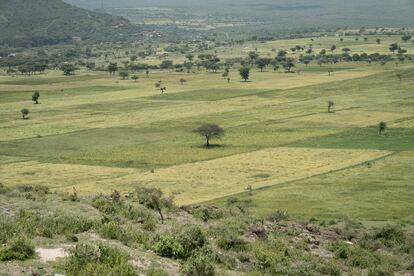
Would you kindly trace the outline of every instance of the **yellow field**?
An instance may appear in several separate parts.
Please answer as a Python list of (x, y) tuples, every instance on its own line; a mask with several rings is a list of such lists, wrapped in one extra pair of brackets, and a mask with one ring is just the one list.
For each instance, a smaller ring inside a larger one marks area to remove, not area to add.
[(345, 168), (391, 154), (387, 151), (369, 150), (342, 150), (299, 148), (287, 148), (281, 147), (234, 155), (218, 159), (175, 166), (157, 170), (153, 173), (140, 171), (135, 169), (129, 169), (94, 166), (59, 164), (47, 164), (34, 161), (7, 164), (0, 167), (0, 172), (3, 181), (13, 185), (20, 185), (28, 183), (50, 186), (53, 190), (69, 191), (74, 187), (81, 193), (93, 193), (98, 191), (109, 192), (113, 189), (118, 189), (125, 191), (136, 185), (146, 185), (159, 187), (169, 195), (174, 195), (178, 204), (189, 204), (208, 200), (245, 191), (248, 184), (254, 189), (305, 178)]

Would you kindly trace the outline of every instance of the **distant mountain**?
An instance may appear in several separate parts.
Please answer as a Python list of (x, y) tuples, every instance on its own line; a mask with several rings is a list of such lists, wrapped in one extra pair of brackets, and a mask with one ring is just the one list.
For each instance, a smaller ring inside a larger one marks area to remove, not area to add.
[(133, 33), (137, 33), (137, 26), (131, 25), (129, 21), (123, 18), (79, 8), (66, 3), (61, 0), (0, 0), (0, 45), (19, 46), (36, 46), (70, 42), (76, 40), (104, 41), (113, 40), (123, 40)]
[(414, 0), (293, 0), (258, 0), (254, 1), (246, 0), (63, 0), (69, 3), (82, 7), (92, 9), (99, 9), (103, 6), (105, 9), (122, 8), (131, 8), (155, 6), (182, 9), (189, 13), (223, 15), (240, 16), (253, 18), (257, 20), (274, 23), (286, 27), (292, 26), (297, 27), (335, 27), (414, 27)]

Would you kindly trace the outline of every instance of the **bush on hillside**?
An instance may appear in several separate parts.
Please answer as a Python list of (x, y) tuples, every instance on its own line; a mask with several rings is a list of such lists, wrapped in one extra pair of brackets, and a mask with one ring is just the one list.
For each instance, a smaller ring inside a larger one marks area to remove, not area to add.
[(97, 244), (81, 243), (71, 250), (68, 260), (65, 265), (66, 271), (69, 276), (74, 275), (111, 275), (115, 276), (117, 275), (130, 276), (137, 275), (130, 263), (127, 255), (116, 248), (101, 243)]
[(4, 248), (0, 249), (0, 261), (6, 261), (17, 260), (21, 261), (32, 258), (35, 256), (35, 250), (34, 246), (30, 240), (26, 237), (22, 236), (18, 236), (13, 238), (8, 242)]

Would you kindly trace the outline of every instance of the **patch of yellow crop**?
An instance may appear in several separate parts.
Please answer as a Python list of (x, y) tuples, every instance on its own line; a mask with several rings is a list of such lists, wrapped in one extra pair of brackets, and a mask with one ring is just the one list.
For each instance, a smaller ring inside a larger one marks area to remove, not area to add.
[(47, 186), (54, 190), (64, 192), (71, 191), (74, 186), (78, 192), (85, 194), (95, 194), (99, 192), (110, 192), (115, 189), (126, 192), (131, 190), (137, 185), (147, 185), (161, 188), (166, 194), (174, 194), (178, 204), (191, 204), (242, 192), (250, 185), (254, 189), (309, 177), (345, 168), (390, 154), (388, 151), (364, 150), (317, 149), (303, 148), (287, 148), (281, 147), (262, 150), (206, 161), (185, 164), (157, 170), (153, 173), (145, 172), (135, 169), (80, 165), (42, 163), (35, 161), (30, 161), (7, 164), (1, 164), (0, 168), (1, 182), (9, 186), (13, 186), (26, 184)]
[(95, 166), (60, 164), (42, 163), (35, 161), (29, 161), (3, 165), (0, 166), (0, 179), (3, 184), (10, 186), (14, 186), (26, 184), (33, 185), (42, 185), (47, 186), (55, 190), (66, 191), (70, 191), (74, 186), (79, 192), (94, 193), (101, 191), (109, 191), (116, 188), (116, 184), (120, 184), (115, 179), (138, 172), (134, 169), (127, 169)]
[(391, 121), (402, 118), (407, 117), (407, 114), (401, 113), (384, 112), (370, 111), (365, 111), (357, 109), (350, 110), (346, 110), (330, 113), (321, 113), (309, 116), (301, 117), (286, 121), (286, 124), (295, 124), (296, 122), (313, 124), (317, 123), (321, 126), (327, 126), (362, 127), (368, 126), (375, 125), (382, 121)]
[(282, 147), (256, 151), (213, 160), (176, 166), (158, 170), (153, 173), (145, 173), (134, 176), (134, 180), (142, 184), (159, 187), (168, 194), (174, 194), (177, 202), (181, 204), (191, 204), (242, 192), (250, 185), (254, 189), (309, 177), (345, 168), (390, 154), (390, 152), (374, 150), (353, 150), (297, 148)]

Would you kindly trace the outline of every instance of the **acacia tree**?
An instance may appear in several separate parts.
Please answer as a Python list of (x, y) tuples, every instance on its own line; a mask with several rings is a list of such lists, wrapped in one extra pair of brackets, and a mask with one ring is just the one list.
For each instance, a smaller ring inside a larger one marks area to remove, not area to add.
[(38, 104), (39, 103), (38, 100), (40, 96), (39, 92), (34, 92), (32, 95), (32, 101), (36, 103), (34, 104)]
[(260, 59), (256, 60), (256, 64), (258, 68), (259, 68), (262, 73), (263, 71), (263, 69), (267, 67), (270, 63), (271, 60), (267, 58), (258, 58)]
[(381, 121), (378, 125), (378, 130), (380, 136), (383, 132), (385, 132), (387, 125), (386, 123), (382, 121), (382, 123)]
[(132, 78), (130, 79), (134, 80), (135, 83), (139, 78), (137, 75), (134, 75), (130, 77)]
[(403, 36), (402, 35), (402, 40), (405, 42), (409, 41), (412, 37), (412, 36), (407, 34)]
[(30, 113), (29, 110), (30, 109), (24, 108), (21, 110), (22, 118), (23, 120), (27, 119), (27, 115)]
[(249, 79), (250, 75), (250, 68), (248, 67), (242, 67), (244, 68), (240, 68), (239, 71), (241, 77), (246, 83), (248, 79)]
[(107, 68), (108, 72), (112, 75), (113, 74), (118, 70), (118, 66), (117, 63), (110, 63)]
[(210, 144), (210, 139), (215, 138), (219, 138), (224, 135), (224, 131), (221, 127), (216, 124), (204, 124), (193, 131), (196, 133), (197, 133), (206, 139), (206, 148), (209, 148)]
[(287, 58), (284, 64), (283, 65), (283, 66), (288, 73), (291, 73), (292, 72), (292, 68), (295, 67), (295, 64), (293, 59), (291, 58)]
[(74, 73), (77, 69), (75, 65), (69, 63), (65, 63), (60, 66), (60, 70), (62, 71), (65, 76), (69, 76), (74, 74)]
[(123, 80), (127, 79), (129, 75), (129, 72), (126, 70), (121, 70), (119, 73), (119, 75), (122, 79)]
[(398, 44), (397, 43), (393, 43), (389, 46), (389, 50), (393, 53), (399, 49), (400, 48)]
[(330, 100), (328, 102), (328, 113), (332, 113), (332, 109), (334, 106), (335, 105), (334, 101)]

